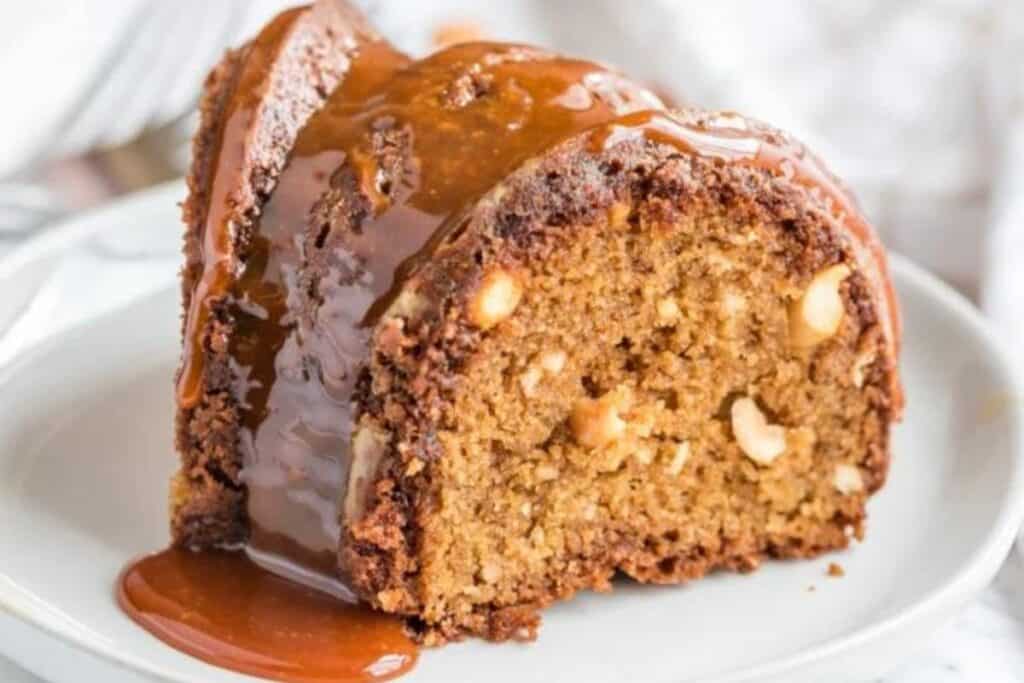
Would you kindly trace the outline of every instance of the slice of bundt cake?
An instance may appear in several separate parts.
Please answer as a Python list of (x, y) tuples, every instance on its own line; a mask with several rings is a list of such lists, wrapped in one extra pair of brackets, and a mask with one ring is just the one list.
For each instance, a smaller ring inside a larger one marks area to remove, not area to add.
[(172, 529), (176, 543), (190, 547), (240, 546), (271, 569), (406, 616), (429, 643), (473, 633), (495, 639), (533, 636), (539, 608), (582, 589), (607, 589), (616, 571), (644, 582), (680, 584), (716, 568), (753, 570), (763, 557), (808, 557), (845, 546), (863, 532), (866, 500), (886, 479), (889, 427), (903, 404), (897, 372), (899, 323), (882, 248), (846, 189), (803, 147), (778, 131), (733, 114), (664, 109), (656, 96), (616, 72), (517, 44), (460, 43), (416, 62), (395, 51), (340, 0), (286, 13), (216, 67), (207, 81), (185, 206), (184, 351), (178, 382), (177, 446), (183, 463), (171, 489)]

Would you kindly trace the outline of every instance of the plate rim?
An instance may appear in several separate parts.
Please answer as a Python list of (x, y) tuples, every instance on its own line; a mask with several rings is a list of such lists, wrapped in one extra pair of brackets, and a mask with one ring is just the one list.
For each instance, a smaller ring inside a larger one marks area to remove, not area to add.
[[(186, 187), (183, 178), (167, 181), (59, 219), (40, 229), (39, 233), (16, 245), (0, 259), (0, 282), (17, 275), (21, 268), (39, 260), (45, 256), (62, 252), (110, 226), (102, 218), (131, 212), (139, 207), (171, 201), (177, 206), (184, 199)], [(87, 324), (95, 321), (91, 319), (83, 322)], [(180, 196), (176, 201), (172, 198), (176, 195)]]
[[(959, 607), (986, 585), (1001, 565), (1024, 519), (1024, 401), (1011, 402), (1009, 427), (1012, 433), (1011, 474), (1003, 491), (996, 522), (962, 565), (945, 582), (908, 607), (864, 627), (773, 660), (699, 679), (719, 683), (750, 680), (785, 674), (866, 645), (947, 610)], [(906, 281), (951, 314), (957, 324), (965, 327), (996, 360), (996, 367), (1015, 396), (1024, 396), (1024, 379), (1012, 360), (1008, 346), (982, 315), (965, 297), (934, 275), (903, 256), (889, 252), (893, 275)], [(112, 645), (93, 639), (47, 616), (45, 610), (33, 609), (32, 600), (0, 566), (0, 611), (88, 654), (102, 658), (106, 662), (165, 682), (188, 683), (187, 678), (132, 653), (119, 651)], [(35, 259), (66, 248), (102, 227), (102, 216), (131, 211), (135, 205), (144, 205), (181, 189), (181, 180), (171, 181), (56, 224), (52, 228), (16, 248), (0, 262), (0, 281)], [(53, 334), (21, 352), (0, 368), (0, 387), (10, 381), (24, 367), (91, 327), (123, 313), (125, 309), (149, 297), (142, 297)]]

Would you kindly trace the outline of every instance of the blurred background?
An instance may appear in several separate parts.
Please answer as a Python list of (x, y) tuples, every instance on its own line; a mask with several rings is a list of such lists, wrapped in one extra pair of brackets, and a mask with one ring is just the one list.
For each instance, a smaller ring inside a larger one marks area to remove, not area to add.
[[(734, 110), (766, 120), (803, 138), (852, 186), (889, 247), (929, 268), (974, 300), (1015, 345), (1024, 333), (1024, 0), (715, 0), (356, 0), (381, 30), (409, 53), (424, 54), (446, 42), (478, 37), (534, 43), (616, 65), (679, 102)], [(0, 264), (35, 236), (60, 235), (59, 220), (126, 194), (180, 177), (187, 164), (195, 105), (203, 77), (225, 48), (249, 37), (290, 0), (8, 0), (0, 3), (0, 82), (5, 87), (0, 122)], [(134, 282), (145, 281), (158, 268), (169, 277), (178, 262), (178, 228), (161, 240), (159, 264), (146, 259), (155, 239), (141, 227), (136, 235), (94, 242), (84, 257), (52, 273), (1, 271), (0, 287), (0, 363), (88, 303), (114, 296), (124, 287), (111, 276), (103, 295), (88, 286), (118, 270)], [(975, 680), (1010, 681), (1024, 666), (1024, 554), (1012, 556), (996, 584), (898, 680), (902, 683)], [(0, 660), (0, 680), (15, 680), (13, 670)]]

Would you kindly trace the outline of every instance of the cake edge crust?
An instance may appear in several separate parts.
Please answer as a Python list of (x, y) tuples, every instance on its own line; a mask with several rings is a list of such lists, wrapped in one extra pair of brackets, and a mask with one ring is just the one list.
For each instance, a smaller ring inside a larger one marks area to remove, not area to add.
[[(181, 270), (183, 359), (174, 376), (180, 394), (175, 416), (175, 447), (182, 464), (171, 480), (169, 502), (171, 535), (173, 544), (197, 548), (238, 545), (246, 540), (248, 529), (238, 441), (240, 419), (233, 390), (237, 380), (227, 350), (234, 328), (228, 297), (213, 298), (205, 327), (197, 332), (202, 359), (201, 390), (196, 405), (182, 405), (180, 390), (189, 344), (188, 325), (196, 291), (209, 264), (203, 250), (217, 178), (228, 185), (220, 190), (228, 210), (221, 219), (232, 227), (224, 256), (233, 270), (242, 267), (259, 215), (289, 157), (298, 132), (326, 100), (350, 67), (352, 56), (362, 43), (379, 39), (364, 17), (346, 2), (318, 2), (314, 5), (285, 11), (268, 24), (256, 38), (226, 54), (207, 76), (199, 104), (200, 123), (192, 142), (192, 163), (186, 178), (188, 193), (182, 204), (185, 264)], [(232, 123), (240, 156), (220, 162), (226, 137)]]

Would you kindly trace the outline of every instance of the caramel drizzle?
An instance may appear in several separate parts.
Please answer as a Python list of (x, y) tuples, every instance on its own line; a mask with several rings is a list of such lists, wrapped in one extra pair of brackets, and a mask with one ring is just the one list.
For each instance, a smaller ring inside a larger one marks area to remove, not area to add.
[(246, 135), (266, 84), (266, 77), (284, 42), (285, 38), (305, 9), (297, 8), (278, 15), (245, 49), (240, 68), (231, 87), (232, 93), (221, 116), (222, 125), (214, 151), (212, 179), (210, 185), (205, 224), (201, 237), (201, 258), (203, 270), (191, 294), (187, 316), (181, 372), (177, 382), (177, 400), (182, 408), (191, 408), (197, 404), (201, 393), (204, 351), (202, 338), (212, 315), (210, 301), (226, 292), (230, 287), (234, 275), (231, 271), (232, 236), (236, 219), (234, 193), (238, 191), (239, 177), (245, 165)]
[(406, 634), (401, 618), (373, 611), (367, 606), (347, 605), (321, 593), (266, 572), (238, 552), (212, 551), (197, 553), (176, 547), (133, 561), (120, 576), (116, 588), (118, 603), (130, 618), (165, 643), (193, 657), (227, 669), (288, 683), (369, 683), (397, 678), (414, 667), (419, 650)]
[[(248, 73), (264, 71), (274, 49), (261, 40), (254, 44), (223, 130), (204, 236), (204, 272), (192, 296), (178, 397), (183, 409), (196, 405), (203, 380), (202, 338), (214, 299), (228, 299), (237, 332), (228, 342), (238, 384), (235, 392), (243, 427), (241, 437), (255, 549), (294, 558), (299, 565), (314, 564), (329, 573), (340, 533), (337, 494), (345, 490), (353, 416), (351, 402), (357, 371), (368, 354), (369, 329), (404, 281), (463, 212), (512, 171), (561, 141), (590, 130), (595, 152), (640, 135), (685, 152), (763, 168), (819, 193), (835, 208), (829, 217), (871, 255), (869, 266), (878, 287), (889, 287), (884, 250), (848, 194), (802, 147), (748, 128), (741, 118), (724, 116), (716, 125), (695, 126), (673, 119), (650, 92), (591, 63), (560, 58), (527, 47), (481, 43), (461, 44), (414, 63), (383, 42), (364, 44), (348, 75), (298, 135), (289, 162), (261, 216), (242, 271), (233, 274), (227, 266), (232, 231), (229, 190), (237, 184), (251, 108), (259, 99), (260, 83), (246, 83)], [(353, 228), (314, 221), (317, 205), (347, 173), (369, 205), (345, 209), (366, 214)], [(327, 258), (312, 319), (295, 312), (309, 307), (302, 271), (316, 258)], [(898, 345), (899, 319), (891, 289), (881, 304), (887, 337)], [(401, 169), (380, 168), (381, 144), (405, 144)], [(317, 256), (314, 243), (333, 239), (332, 248)], [(300, 553), (275, 538), (299, 538)]]

